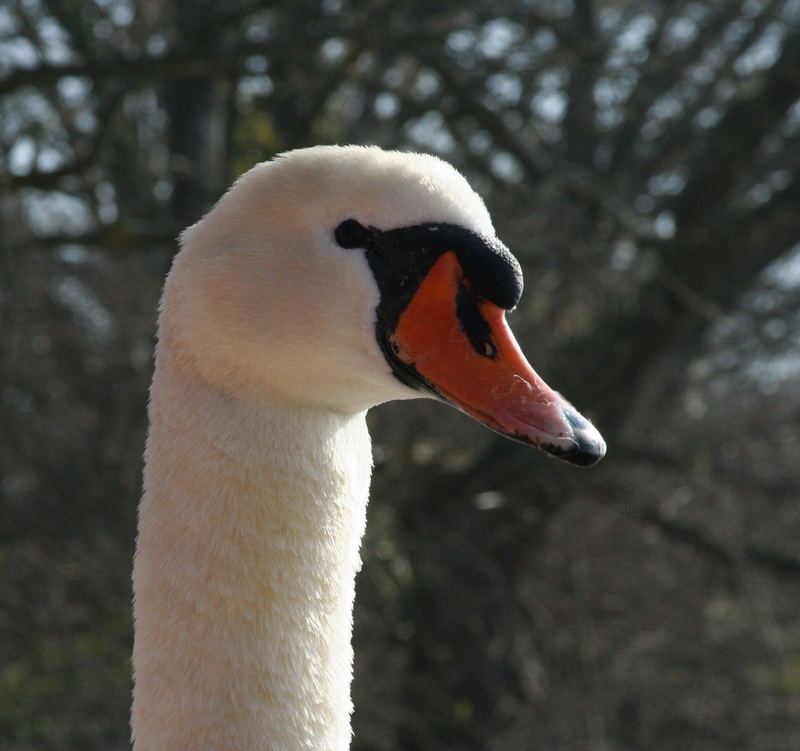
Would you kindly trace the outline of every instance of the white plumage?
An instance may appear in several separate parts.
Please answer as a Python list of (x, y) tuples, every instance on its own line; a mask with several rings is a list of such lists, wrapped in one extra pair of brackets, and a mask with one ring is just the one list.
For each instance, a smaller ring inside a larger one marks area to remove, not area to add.
[(162, 300), (134, 578), (135, 614), (133, 733), (135, 751), (344, 751), (350, 744), (351, 623), (355, 575), (359, 567), (371, 462), (364, 410), (383, 401), (424, 395), (397, 380), (376, 339), (375, 320), (381, 293), (363, 253), (337, 246), (332, 229), (350, 217), (366, 227), (390, 228), (445, 221), (490, 238), (495, 234), (484, 204), (455, 169), (437, 158), (362, 147), (318, 147), (294, 152), (258, 166), (240, 178), (207, 216), (184, 233)]

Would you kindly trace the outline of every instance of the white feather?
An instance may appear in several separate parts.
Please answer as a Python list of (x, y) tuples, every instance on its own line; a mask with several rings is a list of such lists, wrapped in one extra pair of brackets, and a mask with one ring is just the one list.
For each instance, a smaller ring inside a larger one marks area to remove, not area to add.
[(490, 237), (494, 232), (484, 204), (455, 169), (434, 157), (362, 147), (320, 147), (292, 152), (246, 172), (206, 217), (185, 232), (162, 298), (156, 368), (152, 385), (144, 487), (134, 572), (135, 618), (133, 733), (136, 751), (342, 751), (349, 747), (352, 607), (372, 461), (364, 410), (387, 399), (420, 396), (393, 378), (375, 340), (374, 325), (379, 291), (361, 252), (338, 247), (332, 230), (346, 217), (385, 229), (428, 221), (453, 222)]

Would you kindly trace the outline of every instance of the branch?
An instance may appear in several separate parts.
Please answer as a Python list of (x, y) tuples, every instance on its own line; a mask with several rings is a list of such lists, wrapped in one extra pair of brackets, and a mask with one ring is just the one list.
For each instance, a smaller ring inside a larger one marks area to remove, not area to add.
[(748, 543), (737, 549), (729, 547), (707, 535), (691, 525), (680, 522), (668, 517), (656, 507), (634, 510), (629, 508), (623, 509), (615, 503), (624, 515), (650, 526), (654, 526), (668, 538), (687, 546), (699, 554), (711, 559), (727, 567), (735, 567), (744, 559), (752, 563), (769, 569), (774, 573), (783, 575), (800, 576), (800, 559), (777, 551), (773, 551)]
[(424, 53), (419, 56), (439, 75), (450, 93), (458, 99), (466, 113), (475, 118), (493, 137), (498, 147), (512, 154), (522, 166), (530, 183), (538, 181), (546, 174), (552, 176), (592, 205), (600, 206), (605, 213), (635, 238), (652, 242), (659, 241), (650, 221), (628, 208), (628, 202), (614, 195), (605, 182), (601, 183), (592, 171), (557, 156), (540, 145), (536, 148), (529, 147), (506, 123), (502, 116), (486, 105), (476, 93), (476, 88), (464, 81), (461, 75), (441, 54)]
[(564, 118), (563, 130), (567, 155), (572, 163), (591, 166), (597, 141), (596, 122), (596, 109), (594, 97), (594, 88), (598, 75), (600, 62), (607, 52), (606, 46), (600, 42), (597, 33), (595, 17), (596, 12), (592, 0), (584, 0), (577, 4), (573, 12), (573, 24), (576, 36), (582, 41), (573, 47), (575, 51), (586, 50), (584, 54), (576, 54), (577, 59), (571, 63), (567, 95), (567, 106)]
[[(739, 490), (751, 490), (774, 498), (793, 499), (797, 493), (797, 479), (787, 475), (771, 478), (767, 478), (744, 471), (740, 465), (734, 466), (718, 461), (712, 463), (708, 473), (714, 478), (714, 484), (723, 484), (727, 487)], [(652, 471), (673, 473), (677, 475), (685, 476), (689, 458), (651, 447), (646, 448), (623, 443), (616, 443), (614, 447), (614, 455), (624, 461), (644, 466)]]
[[(653, 104), (676, 84), (688, 69), (698, 62), (706, 52), (708, 42), (724, 28), (737, 15), (738, 9), (733, 3), (723, 3), (705, 27), (699, 30), (692, 44), (680, 54), (680, 64), (672, 57), (653, 54), (652, 48), (649, 64), (626, 104), (622, 127), (617, 132), (614, 137), (614, 151), (609, 170), (614, 171), (619, 170), (621, 164), (630, 158), (634, 151), (634, 146), (649, 111)], [(655, 31), (660, 43), (667, 20), (662, 18), (663, 24)]]
[(218, 70), (232, 67), (232, 60), (223, 62), (208, 60), (202, 54), (190, 54), (156, 57), (120, 57), (102, 61), (75, 62), (63, 64), (46, 64), (31, 68), (16, 69), (0, 81), (0, 95), (4, 95), (29, 86), (38, 87), (50, 85), (65, 77), (89, 77), (96, 81), (112, 79), (141, 80), (150, 78), (193, 77), (204, 76)]
[(108, 250), (118, 250), (138, 248), (175, 243), (183, 228), (174, 226), (164, 226), (146, 230), (138, 230), (120, 224), (99, 228), (81, 233), (55, 234), (28, 238), (24, 241), (13, 243), (21, 249), (35, 247), (50, 249), (56, 249), (65, 245), (95, 246)]
[[(667, 538), (691, 548), (698, 554), (726, 567), (734, 568), (744, 561), (766, 568), (779, 575), (800, 576), (800, 558), (783, 552), (769, 549), (756, 544), (746, 542), (739, 546), (728, 545), (690, 524), (678, 520), (667, 514), (656, 505), (634, 507), (619, 498), (625, 498), (627, 494), (619, 492), (619, 488), (607, 486), (597, 497), (600, 502), (613, 507), (622, 515), (644, 525), (654, 527)], [(664, 452), (647, 451), (622, 445), (615, 448), (615, 454), (621, 454), (622, 458), (649, 464), (651, 469), (675, 471), (685, 476), (686, 464), (678, 458)], [(796, 483), (789, 477), (766, 485), (758, 478), (753, 478), (739, 472), (718, 468), (717, 473), (719, 479), (726, 479), (740, 487), (744, 484), (757, 490), (772, 495), (778, 492), (791, 499), (796, 491)]]
[(679, 227), (708, 227), (714, 211), (724, 221), (732, 215), (728, 190), (732, 165), (750, 165), (747, 157), (755, 153), (763, 140), (785, 116), (787, 111), (800, 95), (800, 30), (785, 38), (781, 56), (766, 76), (762, 85), (750, 95), (736, 102), (714, 128), (710, 129), (690, 153), (692, 173), (690, 184), (667, 206), (673, 209)]
[(112, 92), (97, 116), (98, 129), (91, 137), (91, 144), (79, 155), (57, 169), (48, 171), (34, 170), (23, 175), (14, 175), (6, 176), (5, 181), (6, 186), (12, 191), (24, 188), (50, 189), (64, 178), (83, 173), (87, 169), (93, 165), (105, 142), (113, 117), (114, 112), (122, 100), (123, 91), (121, 87)]
[[(674, 122), (658, 139), (658, 151), (647, 160), (651, 166), (648, 172), (655, 173), (686, 155), (686, 131), (696, 131), (695, 120), (700, 111), (714, 101), (714, 88), (735, 74), (735, 62), (763, 33), (770, 22), (774, 20), (775, 14), (783, 0), (771, 0), (753, 22), (750, 29), (738, 42), (735, 48), (729, 51), (727, 59), (716, 71), (715, 75), (705, 84), (698, 84), (693, 94), (694, 100), (684, 111), (679, 121)], [(748, 87), (752, 85), (751, 81), (739, 79), (741, 85)], [(767, 71), (764, 75), (769, 76), (771, 72)]]
[[(182, 77), (191, 78), (204, 77), (222, 72), (245, 73), (243, 65), (246, 58), (252, 55), (293, 51), (290, 39), (262, 42), (242, 42), (223, 59), (211, 57), (203, 46), (181, 52), (176, 52), (156, 57), (144, 55), (134, 56), (120, 56), (96, 60), (76, 61), (60, 64), (44, 64), (31, 68), (17, 68), (0, 81), (0, 96), (28, 86), (38, 87), (51, 85), (64, 77), (90, 77), (95, 81), (118, 80), (126, 84), (132, 81)], [(351, 30), (348, 26), (337, 29), (313, 30), (307, 33), (304, 42), (307, 46), (330, 36), (347, 35)]]
[(489, 108), (477, 95), (475, 87), (464, 81), (462, 77), (442, 54), (426, 51), (420, 53), (420, 58), (438, 74), (451, 94), (459, 100), (467, 113), (474, 117), (494, 138), (498, 146), (513, 155), (522, 166), (530, 179), (538, 178), (552, 167), (552, 158), (542, 147), (532, 148), (522, 142), (514, 132), (506, 123), (500, 114)]

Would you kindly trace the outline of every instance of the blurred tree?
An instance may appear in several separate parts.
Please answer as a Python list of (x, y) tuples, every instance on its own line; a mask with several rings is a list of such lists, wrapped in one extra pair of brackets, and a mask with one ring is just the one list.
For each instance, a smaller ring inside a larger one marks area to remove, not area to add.
[(588, 474), (564, 468), (498, 438), (431, 403), (382, 408), (372, 415), (377, 470), (357, 608), (354, 749), (726, 749), (795, 750), (800, 726), (800, 578), (798, 293), (800, 281), (800, 1), (732, 0), (728, 2), (580, 0), (432, 2), (385, 0), (301, 2), (150, 0), (13, 0), (0, 8), (0, 167), (3, 465), (0, 528), (0, 744), (11, 751), (127, 747), (130, 568), (157, 295), (180, 230), (200, 216), (238, 172), (282, 150), (323, 142), (357, 142), (439, 153), (464, 171), (487, 199), (499, 233), (525, 266), (527, 291), (513, 323), (538, 369), (595, 417), (611, 446), (606, 463)]

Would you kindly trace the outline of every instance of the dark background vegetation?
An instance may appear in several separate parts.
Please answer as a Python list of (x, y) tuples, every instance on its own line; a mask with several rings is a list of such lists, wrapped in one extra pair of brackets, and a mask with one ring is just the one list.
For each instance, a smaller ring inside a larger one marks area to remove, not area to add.
[(464, 171), (491, 208), (499, 235), (518, 255), (526, 271), (526, 294), (511, 322), (536, 368), (597, 422), (611, 446), (607, 460), (591, 471), (576, 470), (503, 440), (432, 401), (383, 407), (372, 413), (376, 471), (356, 609), (355, 750), (405, 749), (796, 751), (800, 746), (800, 423), (798, 323), (800, 268), (800, 4), (797, 0), (676, 0), (408, 1), (13, 0), (0, 6), (0, 335), (2, 375), (0, 553), (0, 748), (11, 751), (127, 748), (131, 630), (129, 585), (157, 297), (181, 228), (196, 220), (239, 172), (281, 151), (317, 143), (368, 143), (440, 154)]

